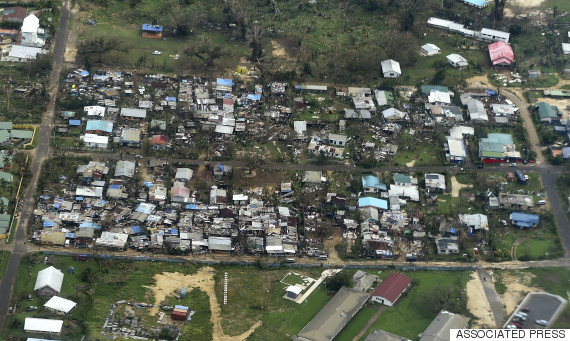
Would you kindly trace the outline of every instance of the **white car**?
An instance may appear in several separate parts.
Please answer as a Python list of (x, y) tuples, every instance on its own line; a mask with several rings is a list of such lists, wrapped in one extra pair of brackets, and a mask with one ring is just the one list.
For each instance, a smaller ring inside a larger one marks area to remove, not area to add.
[(545, 320), (536, 320), (536, 324), (539, 325), (543, 326), (547, 326), (549, 322)]
[(161, 51), (156, 50), (151, 53), (154, 55), (161, 55)]

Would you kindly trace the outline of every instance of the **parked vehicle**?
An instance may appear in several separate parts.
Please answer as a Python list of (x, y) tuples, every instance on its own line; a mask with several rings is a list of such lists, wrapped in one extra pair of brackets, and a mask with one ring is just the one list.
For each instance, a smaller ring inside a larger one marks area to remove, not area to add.
[(38, 309), (37, 306), (31, 306), (27, 308), (26, 311), (34, 311)]
[(284, 263), (295, 263), (295, 259), (293, 258), (286, 258), (284, 261)]
[(505, 328), (510, 329), (518, 329), (518, 328), (517, 326), (513, 324), (510, 324)]
[(318, 258), (318, 260), (327, 260), (328, 258), (328, 256), (326, 255), (319, 255)]
[(539, 325), (547, 327), (545, 326), (547, 326), (549, 322), (545, 320), (536, 320), (536, 324)]

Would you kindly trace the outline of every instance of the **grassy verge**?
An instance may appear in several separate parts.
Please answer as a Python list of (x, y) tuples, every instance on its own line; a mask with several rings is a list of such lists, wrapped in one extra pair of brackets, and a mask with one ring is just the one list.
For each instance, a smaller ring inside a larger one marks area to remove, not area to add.
[(570, 220), (570, 210), (568, 198), (570, 197), (570, 175), (567, 171), (559, 176), (556, 182), (558, 190), (560, 197), (560, 201), (562, 204), (562, 206), (565, 210), (567, 216)]
[(13, 219), (10, 229), (9, 235), (8, 236), (7, 243), (10, 244), (13, 242), (15, 235), (16, 228), (19, 220), (15, 218), (16, 219)]
[(502, 271), (498, 270), (496, 270), (494, 271), (495, 277), (494, 286), (497, 293), (497, 294), (501, 295), (505, 294), (507, 288), (505, 284), (502, 281)]
[(0, 278), (2, 278), (7, 266), (10, 256), (10, 252), (6, 251), (0, 251)]
[(37, 147), (39, 139), (39, 127), (36, 127), (34, 131), (35, 131), (35, 135), (34, 133), (33, 138), (30, 145), (26, 145), (25, 149), (30, 150), (28, 149), (33, 149)]
[(351, 341), (358, 333), (368, 322), (377, 311), (377, 309), (370, 307), (365, 307), (357, 313), (336, 337), (335, 340), (340, 341)]
[(196, 312), (192, 317), (191, 322), (185, 325), (182, 330), (182, 335), (180, 339), (181, 341), (200, 340), (211, 340), (213, 336), (213, 325), (211, 321), (211, 309), (208, 295), (204, 292), (196, 288), (189, 292), (186, 300), (192, 303), (191, 310)]
[[(547, 292), (558, 295), (567, 300), (569, 299), (568, 294), (568, 282), (570, 279), (570, 274), (568, 270), (564, 268), (536, 268), (534, 269), (523, 270), (523, 272), (527, 272), (534, 275), (531, 284), (541, 288)], [(566, 307), (551, 328), (559, 328), (566, 329), (570, 328), (570, 305), (566, 305)]]

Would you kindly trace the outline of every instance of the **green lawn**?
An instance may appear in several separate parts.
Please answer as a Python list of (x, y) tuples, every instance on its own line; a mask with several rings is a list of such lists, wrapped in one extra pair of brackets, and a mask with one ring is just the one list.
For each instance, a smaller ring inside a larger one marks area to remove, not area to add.
[(336, 337), (334, 340), (339, 341), (351, 341), (366, 324), (378, 310), (374, 308), (367, 306), (358, 312), (342, 330)]
[(558, 177), (556, 182), (558, 191), (560, 196), (559, 200), (562, 202), (562, 206), (565, 210), (568, 217), (570, 220), (569, 202), (568, 197), (570, 197), (570, 175), (567, 171)]
[(283, 283), (291, 285), (302, 284), (304, 284), (303, 278), (300, 276), (294, 273), (289, 273), (282, 281)]
[[(303, 304), (298, 304), (283, 298), (287, 286), (279, 281), (288, 273), (290, 269), (277, 269), (261, 270), (255, 267), (234, 267), (219, 267), (216, 277), (216, 291), (219, 303), (223, 301), (223, 272), (228, 272), (228, 304), (221, 306), (222, 326), (226, 335), (238, 335), (249, 329), (252, 325), (261, 320), (263, 324), (250, 336), (249, 340), (290, 340), (292, 336), (299, 332), (318, 312), (330, 298), (325, 291), (324, 284), (320, 285), (308, 298)], [(302, 269), (295, 272), (314, 278), (318, 278), (323, 269)]]
[[(440, 300), (444, 291), (451, 292), (450, 299), (444, 302), (444, 309), (455, 313), (459, 313), (469, 316), (466, 307), (466, 298), (465, 289), (470, 273), (466, 272), (435, 272), (414, 271), (405, 274), (413, 279), (411, 289), (401, 297), (399, 303), (385, 311), (366, 333), (365, 336), (369, 334), (376, 329), (382, 329), (400, 336), (415, 340), (419, 334), (423, 332), (441, 310), (442, 305)], [(380, 278), (386, 278), (389, 272), (382, 272)]]
[(410, 135), (407, 129), (404, 129), (396, 139), (396, 143), (400, 146), (397, 153), (393, 158), (387, 161), (391, 165), (404, 166), (411, 161), (415, 160), (414, 166), (430, 166), (441, 165), (443, 162), (444, 153), (442, 149), (438, 148), (434, 148), (432, 144), (428, 143), (429, 136), (424, 134), (420, 135)]

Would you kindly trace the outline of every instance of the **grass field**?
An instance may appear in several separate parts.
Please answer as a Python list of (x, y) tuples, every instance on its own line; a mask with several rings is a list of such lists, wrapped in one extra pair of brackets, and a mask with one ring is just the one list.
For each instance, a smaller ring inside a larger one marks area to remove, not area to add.
[[(469, 272), (422, 272), (417, 271), (405, 273), (413, 280), (411, 289), (406, 294), (401, 297), (399, 302), (394, 307), (387, 309), (371, 327), (366, 333), (365, 336), (369, 334), (376, 329), (381, 329), (413, 340), (417, 338), (418, 334), (423, 332), (439, 312), (442, 307), (438, 297), (439, 293), (447, 290), (452, 293), (451, 298), (444, 303), (444, 309), (455, 313), (459, 313), (469, 316), (466, 307), (466, 300), (465, 287), (469, 277)], [(384, 278), (388, 276), (389, 272), (382, 272), (380, 277)]]
[(400, 146), (396, 155), (388, 161), (392, 165), (404, 166), (408, 163), (415, 160), (414, 166), (419, 166), (442, 165), (444, 153), (442, 149), (434, 148), (430, 142), (431, 137), (423, 134), (421, 135), (410, 135), (408, 131), (403, 130), (396, 140), (397, 145)]
[[(248, 340), (289, 340), (305, 326), (330, 298), (325, 291), (324, 284), (320, 285), (308, 298), (303, 304), (298, 304), (283, 298), (287, 286), (279, 281), (290, 271), (286, 269), (277, 269), (263, 270), (253, 267), (218, 267), (220, 271), (216, 278), (216, 291), (219, 301), (223, 302), (223, 287), (222, 272), (228, 272), (228, 305), (222, 305), (222, 326), (226, 335), (240, 335), (259, 320), (263, 322), (262, 326), (258, 327)], [(314, 278), (318, 277), (323, 269), (303, 269), (295, 272)]]

